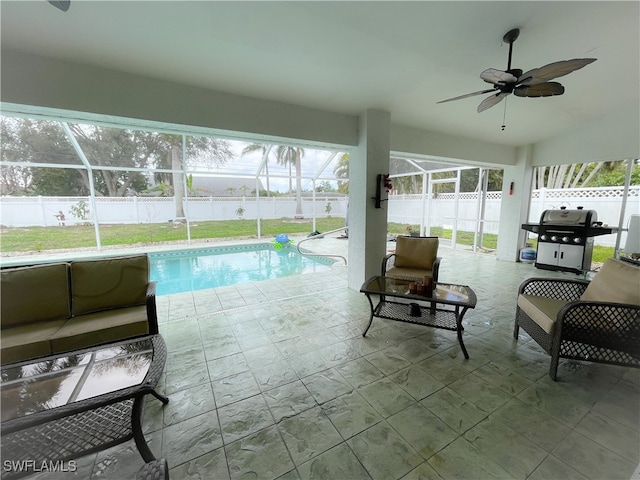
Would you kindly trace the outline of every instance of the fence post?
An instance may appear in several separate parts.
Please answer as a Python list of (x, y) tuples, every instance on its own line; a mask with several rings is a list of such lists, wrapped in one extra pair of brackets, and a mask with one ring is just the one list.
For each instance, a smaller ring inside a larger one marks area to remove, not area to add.
[(40, 206), (40, 210), (42, 214), (43, 222), (45, 227), (48, 226), (48, 222), (47, 221), (45, 207), (43, 199), (41, 195), (38, 195), (38, 202)]

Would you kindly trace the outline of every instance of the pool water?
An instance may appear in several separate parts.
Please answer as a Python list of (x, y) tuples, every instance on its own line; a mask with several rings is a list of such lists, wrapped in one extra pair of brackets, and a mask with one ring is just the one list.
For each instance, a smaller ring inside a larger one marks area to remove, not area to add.
[(164, 295), (239, 284), (288, 276), (329, 270), (333, 261), (324, 257), (300, 255), (295, 246), (287, 245), (277, 248), (271, 243), (238, 246), (218, 247), (203, 249), (165, 252), (159, 253), (149, 253), (151, 268), (150, 276), (152, 281), (158, 281), (156, 295)]

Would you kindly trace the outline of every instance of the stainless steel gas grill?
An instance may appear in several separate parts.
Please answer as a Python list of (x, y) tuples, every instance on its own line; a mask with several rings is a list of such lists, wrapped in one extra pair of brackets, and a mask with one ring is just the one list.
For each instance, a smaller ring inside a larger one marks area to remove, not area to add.
[(562, 271), (580, 273), (590, 270), (593, 250), (593, 237), (613, 233), (616, 229), (602, 226), (602, 222), (597, 222), (597, 213), (593, 210), (586, 210), (582, 207), (572, 210), (562, 207), (558, 210), (547, 210), (542, 213), (539, 224), (523, 224), (522, 229), (538, 234), (538, 241), (535, 267), (548, 270)]

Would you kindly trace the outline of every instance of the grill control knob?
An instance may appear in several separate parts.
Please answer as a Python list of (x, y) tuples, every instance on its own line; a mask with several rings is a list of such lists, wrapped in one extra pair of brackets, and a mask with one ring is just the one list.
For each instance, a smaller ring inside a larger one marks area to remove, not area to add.
[(542, 240), (546, 240), (548, 239), (547, 235), (544, 235), (544, 234), (540, 236), (541, 241)]
[(570, 240), (571, 239), (567, 236), (566, 236), (562, 238), (562, 241), (566, 243), (568, 243)]
[(574, 243), (579, 244), (582, 242), (582, 238), (578, 237), (574, 237), (573, 239)]
[(551, 240), (553, 241), (557, 241), (558, 239), (558, 237), (554, 235), (552, 237), (551, 235)]

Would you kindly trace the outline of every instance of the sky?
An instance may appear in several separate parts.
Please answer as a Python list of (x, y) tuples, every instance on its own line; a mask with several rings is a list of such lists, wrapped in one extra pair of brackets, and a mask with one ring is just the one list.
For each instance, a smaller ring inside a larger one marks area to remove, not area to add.
[[(258, 151), (243, 155), (242, 150), (251, 143), (229, 140), (235, 158), (216, 172), (254, 176), (262, 161), (262, 153)], [(310, 177), (317, 175), (319, 171), (333, 152), (324, 150), (305, 148), (305, 154), (302, 160), (302, 174), (303, 178), (302, 185), (303, 190), (312, 190), (313, 186)], [(273, 152), (268, 163), (269, 173), (269, 186), (271, 191), (287, 192), (289, 188), (289, 168), (277, 164)], [(334, 178), (333, 171), (337, 161), (337, 157), (326, 167), (316, 185), (323, 179)], [(265, 185), (265, 175), (263, 170), (262, 180)], [(332, 182), (335, 188), (337, 182)], [(295, 176), (294, 178), (294, 189), (295, 187)]]

